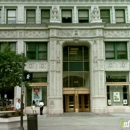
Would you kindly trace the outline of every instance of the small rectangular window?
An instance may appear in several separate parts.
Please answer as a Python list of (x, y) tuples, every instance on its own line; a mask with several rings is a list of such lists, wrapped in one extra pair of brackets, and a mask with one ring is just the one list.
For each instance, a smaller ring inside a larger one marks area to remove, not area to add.
[(89, 11), (87, 10), (78, 10), (78, 13), (79, 23), (88, 23), (89, 21)]
[(109, 23), (110, 23), (110, 10), (108, 9), (101, 9), (100, 12), (100, 16), (102, 20), (102, 22)]
[(127, 43), (125, 42), (106, 42), (105, 45), (105, 51), (106, 59), (127, 59)]
[(50, 10), (48, 9), (42, 9), (41, 12), (41, 23), (49, 23), (50, 21)]
[(116, 23), (125, 23), (125, 10), (124, 9), (120, 10), (116, 9), (115, 12), (116, 19)]
[(72, 10), (62, 10), (62, 23), (72, 23)]
[(27, 57), (32, 60), (47, 60), (47, 43), (40, 43), (42, 42), (38, 43), (31, 42), (33, 43), (30, 42), (28, 43), (27, 44)]
[(16, 43), (14, 42), (7, 42), (3, 43), (4, 42), (0, 43), (0, 51), (3, 52), (6, 45), (7, 43), (10, 47), (12, 52), (13, 51), (16, 51)]
[(36, 23), (35, 16), (36, 18), (35, 9), (27, 9), (26, 16), (27, 16), (26, 21), (27, 24), (32, 24)]
[(15, 24), (16, 22), (16, 10), (10, 9), (8, 9), (7, 12), (7, 24)]

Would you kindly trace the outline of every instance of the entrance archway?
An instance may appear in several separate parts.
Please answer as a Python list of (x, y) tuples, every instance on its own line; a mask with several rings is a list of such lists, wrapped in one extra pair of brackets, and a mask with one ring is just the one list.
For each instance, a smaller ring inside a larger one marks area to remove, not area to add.
[(63, 47), (63, 108), (64, 112), (75, 112), (90, 111), (90, 94), (89, 73), (89, 47), (82, 45), (75, 45), (77, 46), (72, 45), (68, 45)]

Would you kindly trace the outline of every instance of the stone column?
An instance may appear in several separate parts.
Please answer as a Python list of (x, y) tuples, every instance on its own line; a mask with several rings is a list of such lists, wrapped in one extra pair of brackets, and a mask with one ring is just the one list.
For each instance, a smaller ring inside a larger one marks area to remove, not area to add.
[(21, 54), (22, 53), (25, 51), (24, 46), (24, 41), (22, 40), (18, 40), (17, 43), (17, 53)]
[(40, 24), (41, 23), (40, 19), (41, 21), (41, 15), (40, 11), (39, 6), (37, 6), (36, 11), (36, 24)]
[(128, 23), (130, 23), (130, 6), (128, 6), (128, 15), (127, 13), (128, 19)]
[(15, 21), (19, 24), (24, 24), (25, 23), (24, 18), (24, 6), (23, 5), (19, 5), (18, 8), (18, 13), (16, 14), (19, 14), (15, 17), (17, 17), (17, 21)]
[(92, 105), (92, 112), (98, 113), (102, 113), (107, 112), (106, 109), (106, 92), (105, 79), (104, 62), (104, 46), (103, 39), (101, 38), (96, 38), (95, 40), (94, 38), (92, 50), (93, 52), (93, 62), (92, 60), (93, 67), (92, 65), (93, 69), (93, 78), (91, 79), (93, 82), (93, 86), (91, 86), (92, 96), (91, 94), (92, 98), (92, 101), (91, 99)]
[(78, 7), (74, 6), (73, 15), (72, 14), (73, 19), (73, 23), (78, 23), (78, 13), (77, 8)]
[(115, 16), (115, 10), (114, 6), (112, 6), (111, 13), (110, 17), (111, 15), (111, 23), (116, 23)]
[(47, 92), (48, 90), (48, 110), (50, 114), (54, 114), (63, 113), (62, 95), (62, 60), (61, 62), (62, 54), (62, 47), (60, 43), (57, 39), (53, 38), (51, 38), (49, 44), (49, 49), (50, 53), (49, 58), (49, 84)]

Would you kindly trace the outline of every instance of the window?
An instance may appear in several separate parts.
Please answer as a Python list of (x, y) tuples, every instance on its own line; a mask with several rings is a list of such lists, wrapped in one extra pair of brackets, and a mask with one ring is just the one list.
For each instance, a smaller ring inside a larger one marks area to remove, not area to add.
[(16, 10), (14, 9), (8, 9), (7, 12), (7, 24), (15, 24), (16, 22)]
[(36, 22), (35, 17), (35, 9), (27, 9), (26, 16), (27, 14), (26, 23), (28, 24), (32, 24), (36, 23), (35, 20)]
[(120, 72), (106, 72), (106, 81), (107, 87), (106, 85), (107, 94), (108, 106), (125, 106), (129, 104), (129, 81), (128, 83), (129, 79), (129, 74), (126, 72), (122, 72), (118, 71)]
[(105, 53), (106, 59), (127, 59), (127, 43), (125, 42), (106, 42), (105, 45)]
[(115, 11), (116, 23), (125, 23), (125, 10), (123, 8), (122, 10), (116, 9)]
[(101, 9), (100, 12), (100, 16), (102, 20), (102, 22), (110, 23), (110, 10), (108, 9)]
[(27, 43), (27, 55), (29, 59), (34, 60), (47, 60), (47, 43), (40, 43), (42, 42), (38, 43), (31, 42)]
[(41, 12), (41, 23), (49, 23), (50, 21), (50, 10), (48, 9), (42, 9)]
[(72, 10), (62, 10), (62, 23), (72, 23)]
[(89, 86), (88, 83), (89, 83), (88, 78), (89, 72), (88, 74), (89, 68), (89, 54), (88, 47), (84, 46), (65, 46), (63, 49), (63, 72), (64, 70), (63, 75), (63, 87), (85, 87)]
[(3, 51), (6, 44), (8, 44), (11, 48), (12, 51), (16, 51), (16, 43), (14, 42), (8, 42), (4, 43), (0, 43), (0, 51), (2, 52)]
[(78, 13), (79, 23), (88, 23), (89, 21), (89, 11), (87, 10), (78, 10)]

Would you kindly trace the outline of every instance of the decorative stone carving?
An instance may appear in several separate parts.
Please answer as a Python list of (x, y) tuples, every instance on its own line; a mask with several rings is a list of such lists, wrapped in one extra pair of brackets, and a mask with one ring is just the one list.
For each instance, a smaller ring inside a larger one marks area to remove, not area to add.
[(104, 32), (104, 36), (107, 37), (115, 37), (113, 38), (118, 37), (130, 37), (130, 30), (105, 30)]
[(93, 23), (98, 22), (102, 22), (102, 20), (100, 18), (100, 12), (98, 7), (96, 6), (92, 9), (91, 16), (91, 22)]
[(46, 39), (49, 35), (49, 31), (35, 31), (37, 30), (33, 31), (35, 30), (31, 31), (33, 30), (25, 31), (20, 31), (22, 30), (18, 31), (13, 31), (15, 30), (11, 31), (13, 30), (8, 31), (10, 30), (6, 31), (2, 31), (4, 30), (0, 31), (0, 38), (19, 38), (23, 37), (28, 38), (42, 38), (46, 37)]
[(48, 63), (46, 62), (27, 62), (25, 68), (25, 70), (31, 71), (35, 72), (34, 71), (38, 72), (37, 71), (45, 72), (43, 71), (48, 71)]
[(56, 6), (52, 9), (52, 19), (54, 20), (58, 20), (59, 18), (58, 10)]
[(129, 61), (123, 61), (125, 62), (119, 61), (105, 61), (105, 68), (106, 72), (108, 70), (112, 70), (116, 71), (114, 70), (119, 71), (129, 71), (129, 67), (130, 69), (129, 65)]

